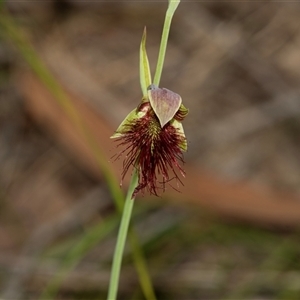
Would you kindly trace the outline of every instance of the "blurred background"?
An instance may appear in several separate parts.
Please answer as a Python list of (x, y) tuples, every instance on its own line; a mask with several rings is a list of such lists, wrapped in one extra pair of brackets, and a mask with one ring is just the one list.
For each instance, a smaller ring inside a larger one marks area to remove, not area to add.
[[(169, 187), (161, 198), (142, 196), (136, 200), (133, 222), (147, 260), (157, 299), (300, 299), (300, 237), (298, 231), (300, 223), (300, 88), (300, 4), (296, 2), (182, 1), (173, 19), (161, 85), (180, 94), (190, 111), (183, 123), (190, 147), (185, 155), (187, 175), (179, 193)], [(107, 182), (107, 167), (113, 170), (117, 184), (121, 181), (122, 163), (111, 158), (119, 151), (109, 138), (128, 112), (137, 106), (141, 98), (139, 82), (139, 46), (144, 26), (147, 26), (147, 49), (151, 67), (154, 73), (167, 1), (7, 1), (0, 3), (0, 274), (1, 299), (105, 299), (109, 280), (111, 262), (119, 220), (115, 209), (112, 184)], [(121, 277), (119, 299), (145, 299), (141, 290), (129, 247), (126, 251)], [(121, 190), (126, 191), (126, 180)]]

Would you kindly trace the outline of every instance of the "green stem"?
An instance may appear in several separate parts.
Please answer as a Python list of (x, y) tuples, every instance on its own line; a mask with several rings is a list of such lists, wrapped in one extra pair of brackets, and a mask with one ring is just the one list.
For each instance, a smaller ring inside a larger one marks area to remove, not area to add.
[[(140, 282), (142, 290), (146, 299), (155, 300), (157, 299), (155, 294), (154, 291), (152, 283), (150, 279), (150, 276), (147, 268), (143, 267), (144, 262), (145, 258), (144, 259), (144, 254), (141, 248), (136, 247), (132, 247), (132, 249), (133, 255), (135, 259), (134, 262), (136, 270), (138, 273), (138, 277), (144, 279), (140, 281)], [(135, 235), (129, 234), (129, 237), (130, 245), (139, 245), (137, 235)]]
[(172, 18), (180, 2), (180, 0), (169, 0), (169, 5), (166, 13), (164, 25), (162, 35), (159, 53), (156, 69), (153, 84), (157, 86), (159, 86), (160, 81), (164, 62), (166, 50), (168, 39)]
[[(133, 175), (131, 181), (128, 192), (126, 198), (121, 222), (118, 235), (113, 261), (113, 263), (107, 300), (115, 300), (117, 295), (123, 253), (131, 215), (134, 202), (134, 198), (133, 200), (132, 197), (133, 192), (137, 185), (138, 179), (138, 175), (136, 169)], [(169, 3), (165, 19), (160, 47), (157, 65), (153, 83), (158, 86), (160, 81), (161, 76), (163, 67), (166, 50), (168, 39), (172, 18), (181, 0), (169, 0)], [(146, 285), (142, 287), (144, 291), (147, 290), (147, 297), (155, 299), (155, 296), (151, 285)], [(137, 267), (138, 272), (141, 277), (144, 277), (144, 270)], [(136, 262), (138, 262), (138, 257), (143, 253), (138, 253), (138, 249), (135, 249)], [(131, 244), (135, 244), (137, 239), (133, 236), (130, 238)], [(145, 40), (145, 32), (143, 37)], [(143, 46), (145, 42), (142, 41)], [(144, 66), (144, 60), (142, 66)]]
[(122, 260), (126, 239), (130, 221), (132, 211), (134, 203), (134, 198), (133, 200), (132, 195), (138, 183), (138, 175), (136, 169), (135, 169), (131, 179), (130, 185), (128, 191), (126, 198), (124, 207), (120, 226), (118, 235), (117, 242), (114, 254), (109, 288), (107, 300), (115, 300), (117, 296), (118, 287)]

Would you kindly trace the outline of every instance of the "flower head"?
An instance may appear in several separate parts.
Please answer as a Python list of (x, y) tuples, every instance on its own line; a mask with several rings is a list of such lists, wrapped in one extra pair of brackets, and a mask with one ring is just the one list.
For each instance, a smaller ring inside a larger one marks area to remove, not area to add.
[(116, 138), (120, 145), (125, 146), (125, 149), (119, 154), (126, 153), (126, 157), (123, 165), (122, 180), (131, 166), (137, 169), (138, 175), (138, 184), (132, 196), (135, 197), (137, 193), (147, 191), (151, 194), (158, 196), (158, 189), (165, 190), (165, 184), (173, 179), (182, 184), (177, 172), (184, 176), (186, 175), (182, 167), (183, 161), (183, 152), (187, 150), (187, 144), (183, 129), (181, 122), (189, 112), (182, 104), (181, 96), (165, 88), (158, 88), (152, 85), (148, 88), (148, 98), (143, 98), (139, 106), (128, 115), (116, 131), (112, 138)]

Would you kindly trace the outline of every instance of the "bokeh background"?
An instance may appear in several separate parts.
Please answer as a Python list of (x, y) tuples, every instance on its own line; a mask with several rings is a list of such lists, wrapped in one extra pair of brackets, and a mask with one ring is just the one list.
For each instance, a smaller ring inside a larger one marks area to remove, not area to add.
[[(191, 113), (183, 122), (190, 148), (185, 156), (187, 175), (179, 193), (170, 188), (159, 198), (145, 196), (137, 198), (133, 221), (146, 257), (158, 299), (300, 299), (300, 200), (299, 191), (300, 177), (300, 4), (296, 1), (182, 1), (173, 20), (161, 85), (180, 94)], [(164, 16), (167, 5), (166, 1), (5, 1), (0, 8), (0, 258), (0, 290), (3, 299), (105, 299), (118, 224), (118, 220), (111, 192), (95, 156), (112, 168), (119, 183), (123, 164), (111, 158), (119, 151), (108, 138), (128, 112), (137, 106), (141, 98), (139, 82), (138, 50), (143, 29), (147, 25), (147, 49), (151, 67), (154, 73)], [(144, 299), (128, 246), (125, 256), (120, 285), (120, 299)], [(42, 62), (64, 90), (101, 150), (94, 152), (77, 127), (73, 109), (60, 103), (64, 98), (46, 74), (37, 61)], [(126, 190), (126, 180), (122, 189)]]

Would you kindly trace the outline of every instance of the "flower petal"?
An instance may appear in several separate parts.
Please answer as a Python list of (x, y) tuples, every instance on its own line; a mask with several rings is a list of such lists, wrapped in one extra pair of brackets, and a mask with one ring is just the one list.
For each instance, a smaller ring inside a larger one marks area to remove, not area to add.
[(132, 123), (135, 119), (138, 119), (144, 116), (147, 113), (144, 111), (138, 111), (136, 108), (129, 113), (119, 126), (115, 132), (110, 138), (117, 138), (121, 137), (126, 130), (126, 127)]
[(183, 137), (183, 139), (180, 145), (181, 150), (185, 152), (187, 151), (187, 139), (186, 139), (182, 123), (178, 121), (175, 119), (173, 119), (171, 123), (171, 127), (172, 125), (177, 131), (177, 133)]
[(188, 114), (189, 113), (189, 109), (187, 109), (182, 103), (179, 109), (176, 113), (174, 117), (174, 119), (175, 119), (180, 122), (182, 122)]
[(159, 88), (153, 85), (149, 85), (151, 86), (148, 89), (148, 95), (151, 106), (153, 109), (160, 122), (161, 127), (162, 127), (170, 121), (171, 121), (180, 107), (182, 102), (181, 96), (165, 88)]

